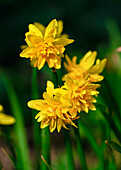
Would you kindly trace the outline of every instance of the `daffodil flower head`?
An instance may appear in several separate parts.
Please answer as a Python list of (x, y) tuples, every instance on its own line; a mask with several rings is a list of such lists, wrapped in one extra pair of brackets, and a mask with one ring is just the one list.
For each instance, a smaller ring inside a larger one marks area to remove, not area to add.
[(51, 21), (46, 28), (42, 24), (38, 23), (33, 24), (29, 24), (29, 33), (28, 31), (25, 35), (25, 40), (27, 44), (28, 45), (21, 48), (25, 49), (20, 53), (20, 57), (30, 58), (31, 62), (32, 60), (33, 62), (34, 67), (38, 67), (39, 70), (43, 67), (46, 61), (47, 61), (48, 65), (50, 68), (55, 67), (53, 68), (60, 69), (61, 67), (61, 59), (64, 55), (63, 54), (65, 50), (65, 46), (73, 42), (75, 40), (69, 39), (68, 39), (66, 34), (63, 34), (61, 35), (63, 29), (63, 25), (62, 21), (58, 21), (58, 23), (55, 18), (54, 20)]
[[(79, 64), (76, 64), (77, 58), (76, 56), (73, 57), (72, 60), (72, 62), (69, 57), (66, 54), (66, 58), (67, 64), (65, 61), (64, 65), (67, 71), (68, 71), (67, 75), (73, 79), (75, 80), (79, 80), (83, 75), (83, 73), (89, 73), (89, 77), (91, 82), (98, 82), (103, 80), (104, 78), (100, 73), (102, 72), (106, 65), (107, 61), (107, 59), (106, 58), (100, 61), (99, 59), (96, 60), (97, 52), (96, 51), (92, 52), (90, 51), (86, 53), (80, 61)], [(94, 66), (95, 59), (96, 61), (96, 63)], [(65, 77), (63, 77), (63, 80), (65, 80)]]
[(11, 116), (4, 113), (4, 110), (2, 105), (0, 103), (0, 125), (11, 125), (15, 123), (15, 118)]
[[(43, 93), (43, 98), (45, 99), (32, 100), (28, 102), (28, 105), (30, 108), (38, 110), (40, 112), (35, 116), (35, 120), (36, 118), (38, 122), (41, 122), (40, 128), (44, 128), (48, 126), (49, 126), (50, 132), (53, 132), (56, 128), (57, 126), (57, 130), (59, 133), (62, 127), (68, 129), (66, 125), (69, 124), (73, 125), (73, 126), (77, 127), (73, 122), (73, 120), (77, 119), (80, 117), (76, 117), (77, 113), (77, 110), (72, 108), (71, 105), (71, 103), (66, 100), (65, 101), (63, 97), (67, 92), (67, 91), (60, 88), (54, 89), (54, 86), (52, 82), (50, 81), (47, 82), (47, 87), (46, 92)], [(61, 95), (59, 92), (57, 91), (61, 91)]]
[(91, 82), (90, 82), (89, 78), (89, 74), (86, 73), (85, 75), (85, 72), (79, 81), (75, 80), (74, 81), (71, 77), (67, 76), (65, 78), (65, 82), (63, 87), (62, 85), (62, 88), (68, 90), (68, 95), (66, 95), (70, 100), (70, 102), (72, 106), (72, 108), (77, 109), (78, 112), (85, 111), (87, 114), (89, 110), (96, 110), (96, 109), (93, 103), (96, 103), (96, 99), (92, 96), (95, 96), (99, 94), (98, 90), (97, 92), (96, 89), (101, 86), (99, 84), (95, 84)]

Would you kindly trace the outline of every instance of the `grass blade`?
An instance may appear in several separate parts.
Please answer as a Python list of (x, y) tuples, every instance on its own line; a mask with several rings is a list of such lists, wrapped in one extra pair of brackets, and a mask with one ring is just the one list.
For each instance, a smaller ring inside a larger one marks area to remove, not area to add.
[(21, 107), (19, 103), (19, 101), (16, 95), (16, 93), (9, 78), (4, 74), (2, 73), (1, 77), (4, 85), (6, 89), (8, 96), (12, 111), (12, 112), (16, 119), (15, 130), (15, 135), (16, 135), (15, 137), (17, 141), (16, 140), (19, 149), (20, 157), (18, 157), (18, 168), (20, 169), (27, 170), (31, 170), (32, 168), (31, 166), (29, 154), (27, 140), (25, 130), (23, 117), (22, 116), (22, 112)]
[(75, 136), (76, 138), (77, 148), (80, 160), (82, 169), (87, 170), (87, 166), (86, 162), (85, 155), (83, 148), (83, 144), (81, 138), (80, 139), (79, 129), (75, 128), (74, 129)]
[(71, 141), (69, 133), (70, 132), (64, 129), (63, 130), (64, 140), (66, 149), (67, 157), (68, 169), (70, 170), (74, 170), (75, 168), (74, 167), (74, 163), (72, 150)]
[(121, 153), (121, 146), (115, 142), (111, 140), (106, 140), (105, 143), (107, 144), (120, 153)]
[[(41, 141), (40, 136), (40, 130), (39, 123), (35, 120), (35, 116), (38, 112), (37, 111), (32, 109), (32, 118), (33, 126), (34, 142), (35, 151), (36, 163), (37, 169), (40, 169), (40, 139)], [(37, 74), (37, 68), (34, 68), (33, 66), (32, 71), (32, 75), (31, 88), (31, 92), (32, 100), (40, 98), (39, 97), (38, 93), (38, 89)]]

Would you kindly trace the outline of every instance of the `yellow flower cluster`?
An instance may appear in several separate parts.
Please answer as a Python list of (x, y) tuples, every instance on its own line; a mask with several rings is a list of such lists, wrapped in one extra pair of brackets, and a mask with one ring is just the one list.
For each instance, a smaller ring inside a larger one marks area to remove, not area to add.
[[(101, 75), (99, 75), (103, 70), (104, 69), (107, 62), (107, 59), (106, 58), (100, 61), (99, 59), (96, 60), (96, 64), (94, 65), (95, 60), (97, 55), (97, 52), (96, 51), (92, 52), (90, 51), (86, 53), (80, 61), (79, 64), (76, 64), (77, 57), (75, 55), (72, 59), (72, 62), (70, 59), (66, 54), (66, 59), (67, 63), (65, 62), (64, 61), (64, 65), (66, 69), (66, 70), (70, 73), (66, 74), (74, 80), (80, 80), (80, 78), (83, 74), (84, 73), (89, 73), (89, 78), (91, 82), (98, 82), (103, 80), (105, 78)], [(64, 75), (63, 80), (65, 80), (65, 76)]]
[[(80, 117), (76, 117), (77, 113), (76, 109), (73, 109), (69, 100), (67, 100), (64, 98), (67, 92), (67, 91), (60, 88), (54, 89), (54, 85), (52, 82), (48, 81), (47, 83), (47, 87), (46, 91), (48, 92), (44, 92), (43, 95), (44, 100), (33, 100), (28, 102), (28, 105), (30, 108), (38, 110), (40, 112), (36, 115), (35, 120), (36, 118), (38, 122), (41, 122), (41, 128), (44, 128), (49, 125), (50, 131), (51, 132), (53, 132), (57, 126), (58, 133), (59, 131), (60, 133), (61, 127), (63, 127), (67, 129), (66, 124), (70, 124), (76, 127), (76, 126), (72, 121)], [(60, 93), (59, 93), (55, 91), (59, 89), (60, 91)]]
[(61, 65), (61, 57), (63, 57), (63, 54), (65, 50), (64, 46), (65, 46), (73, 42), (74, 40), (66, 38), (69, 37), (65, 34), (61, 34), (63, 30), (63, 23), (62, 21), (58, 21), (58, 23), (55, 18), (54, 20), (51, 21), (46, 28), (42, 24), (38, 23), (32, 24), (29, 25), (29, 33), (28, 31), (25, 35), (25, 40), (27, 44), (27, 46), (22, 47), (25, 48), (20, 54), (20, 57), (30, 58), (34, 66), (34, 67), (38, 67), (39, 70), (43, 67), (46, 61), (47, 61), (48, 65), (50, 68), (55, 67), (56, 69), (60, 69)]
[[(104, 77), (100, 74), (103, 70), (106, 64), (107, 60), (105, 59), (102, 60), (96, 59), (97, 52), (88, 51), (80, 61), (78, 65), (76, 62), (77, 58), (75, 55), (72, 60), (66, 55), (66, 59), (67, 63), (65, 61), (64, 65), (68, 73), (61, 79), (64, 81), (64, 85), (58, 88), (54, 88), (54, 84), (50, 81), (47, 82), (46, 92), (43, 93), (43, 99), (34, 100), (28, 101), (28, 106), (33, 109), (35, 109), (39, 111), (35, 118), (39, 122), (41, 122), (40, 128), (44, 128), (49, 126), (51, 132), (53, 132), (56, 128), (59, 133), (62, 127), (68, 129), (66, 125), (70, 124), (76, 127), (78, 127), (72, 122), (80, 117), (77, 114), (83, 111), (85, 111), (87, 114), (89, 110), (96, 110), (94, 104), (97, 100), (93, 96), (97, 96), (99, 92), (96, 89), (101, 86), (95, 83), (103, 80)], [(75, 40), (68, 39), (68, 35), (64, 34), (61, 34), (63, 30), (63, 22), (59, 21), (57, 22), (55, 18), (49, 23), (47, 27), (46, 27), (39, 23), (29, 24), (29, 31), (25, 35), (25, 40), (28, 45), (21, 47), (24, 49), (19, 56), (23, 57), (30, 58), (34, 66), (40, 69), (44, 66), (46, 60), (50, 68), (61, 69), (61, 57), (64, 57), (63, 53), (64, 53), (65, 48), (63, 47), (73, 42)], [(96, 63), (94, 66), (95, 60), (96, 60)]]
[(15, 123), (15, 118), (9, 115), (7, 115), (3, 113), (4, 111), (3, 107), (0, 103), (0, 125), (11, 125)]
[(78, 119), (77, 112), (85, 111), (87, 114), (89, 110), (96, 110), (96, 109), (93, 103), (97, 102), (96, 101), (96, 100), (93, 96), (97, 95), (99, 92), (95, 90), (101, 85), (90, 82), (89, 78), (89, 74), (83, 74), (83, 75), (80, 80), (80, 81), (73, 80), (68, 76), (66, 76), (64, 85), (58, 88), (53, 89), (55, 88), (52, 82), (48, 81), (47, 84), (47, 92), (43, 93), (43, 96), (44, 100), (33, 100), (28, 102), (28, 106), (33, 109), (35, 109), (39, 111), (35, 118), (39, 122), (41, 122), (41, 128), (44, 128), (49, 125), (50, 131), (51, 132), (53, 132), (57, 126), (57, 131), (60, 132), (62, 126), (63, 127), (67, 129), (68, 129), (65, 125), (70, 124), (76, 127), (78, 127), (74, 124), (73, 120)]

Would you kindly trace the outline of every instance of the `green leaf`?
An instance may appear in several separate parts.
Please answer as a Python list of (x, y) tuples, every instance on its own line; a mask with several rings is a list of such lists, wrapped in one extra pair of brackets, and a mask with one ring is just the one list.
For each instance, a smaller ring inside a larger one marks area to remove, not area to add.
[(121, 145), (117, 144), (117, 143), (111, 140), (106, 140), (105, 143), (107, 144), (120, 153), (121, 153)]
[[(18, 147), (18, 153), (17, 168), (20, 168), (21, 165), (21, 169), (26, 170), (30, 170), (32, 169), (30, 157), (29, 153), (27, 137), (26, 136), (25, 128), (24, 124), (24, 120), (22, 116), (22, 109), (20, 105), (20, 103), (13, 86), (10, 79), (9, 78), (6, 74), (2, 72), (1, 77), (1, 79), (8, 95), (8, 97), (12, 111), (13, 114), (16, 119), (16, 122), (14, 126), (15, 128), (15, 135), (16, 143)], [(17, 147), (16, 148), (17, 150)]]

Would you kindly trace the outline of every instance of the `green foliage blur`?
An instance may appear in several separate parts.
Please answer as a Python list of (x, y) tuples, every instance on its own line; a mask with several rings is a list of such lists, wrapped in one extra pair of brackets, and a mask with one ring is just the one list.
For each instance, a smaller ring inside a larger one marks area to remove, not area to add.
[[(75, 40), (73, 44), (69, 45), (65, 51), (71, 58), (76, 54), (79, 60), (86, 52), (90, 50), (98, 52), (98, 58), (102, 59), (106, 57), (108, 61), (106, 68), (103, 74), (105, 78), (103, 82), (101, 82), (100, 94), (98, 98), (98, 102), (96, 105), (97, 109), (95, 112), (91, 110), (88, 114), (82, 113), (79, 120), (79, 133), (82, 140), (81, 146), (85, 155), (87, 167), (89, 170), (104, 169), (110, 170), (121, 169), (121, 155), (116, 151), (120, 148), (121, 140), (121, 93), (121, 53), (116, 52), (116, 48), (121, 46), (121, 1), (117, 0), (98, 1), (94, 0), (91, 1), (87, 0), (74, 0), (67, 1), (63, 0), (59, 1), (54, 0), (50, 1), (14, 0), (0, 0), (0, 19), (1, 23), (0, 28), (0, 104), (4, 105), (5, 112), (15, 116), (16, 118), (20, 120), (20, 123), (16, 125), (5, 127), (6, 126), (1, 127), (0, 148), (5, 143), (12, 155), (13, 162), (20, 157), (19, 161), (14, 166), (21, 170), (20, 163), (26, 166), (22, 168), (27, 170), (28, 166), (25, 165), (27, 160), (24, 154), (26, 151), (26, 155), (30, 155), (32, 167), (34, 167), (36, 161), (34, 157), (36, 151), (33, 143), (32, 126), (33, 113), (31, 111), (27, 106), (27, 102), (32, 99), (31, 88), (32, 67), (30, 65), (29, 59), (22, 58), (18, 57), (21, 51), (20, 46), (24, 44), (25, 32), (28, 32), (28, 26), (30, 23), (39, 22), (46, 26), (52, 19), (63, 20), (64, 24), (64, 28), (63, 33), (67, 33), (69, 37)], [(55, 170), (68, 169), (66, 154), (65, 149), (62, 132), (59, 134), (55, 131), (51, 136), (51, 155), (52, 169)], [(52, 80), (52, 73), (46, 64), (41, 70), (37, 72), (38, 76), (37, 81), (38, 84), (39, 98), (42, 98), (42, 94), (45, 90), (47, 80)], [(80, 162), (80, 157), (78, 156), (75, 136), (72, 127), (70, 131), (75, 167), (75, 169), (80, 170), (84, 161)], [(104, 142), (109, 139), (114, 141), (120, 145), (115, 151), (115, 144), (108, 146)], [(65, 72), (64, 66), (62, 65), (62, 74), (66, 73)], [(36, 163), (36, 169), (40, 169)], [(23, 138), (24, 145), (21, 144)], [(13, 141), (17, 144), (13, 146)], [(24, 152), (24, 148), (29, 148), (26, 150)]]

